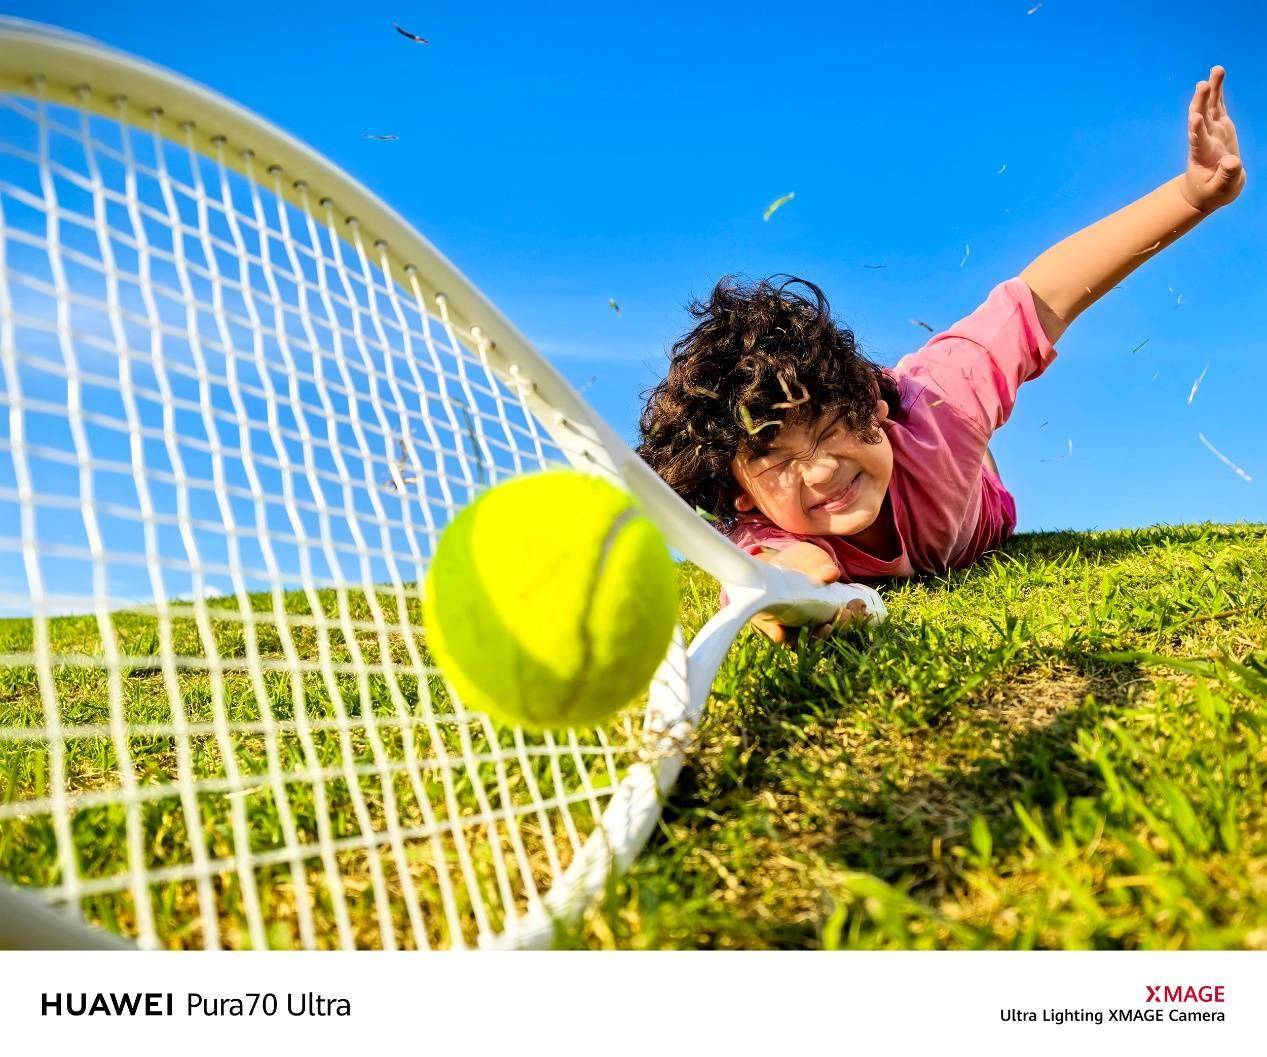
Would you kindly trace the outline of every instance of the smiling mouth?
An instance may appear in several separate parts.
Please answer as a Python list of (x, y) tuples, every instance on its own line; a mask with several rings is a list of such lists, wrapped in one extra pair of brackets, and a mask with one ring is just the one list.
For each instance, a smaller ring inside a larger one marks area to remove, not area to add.
[(856, 499), (860, 486), (863, 472), (859, 471), (847, 486), (845, 490), (819, 504), (815, 505), (812, 509), (819, 510), (829, 513), (839, 512), (847, 508)]

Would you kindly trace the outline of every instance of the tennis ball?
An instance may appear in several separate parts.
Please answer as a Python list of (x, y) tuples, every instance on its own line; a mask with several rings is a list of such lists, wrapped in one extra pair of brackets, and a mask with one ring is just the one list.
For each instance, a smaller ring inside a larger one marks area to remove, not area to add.
[(638, 510), (633, 497), (605, 479), (568, 470), (555, 470), (516, 478), (492, 488), (458, 514), (441, 536), (425, 582), (424, 614), (427, 646), (465, 705), (507, 722), (538, 730), (591, 725), (606, 718), (645, 691), (670, 642), (678, 612), (676, 568), (658, 527)]

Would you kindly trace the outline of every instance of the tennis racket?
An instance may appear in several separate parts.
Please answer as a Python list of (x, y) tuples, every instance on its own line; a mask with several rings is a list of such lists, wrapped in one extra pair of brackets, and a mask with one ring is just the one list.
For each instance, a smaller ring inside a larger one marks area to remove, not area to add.
[[(881, 598), (865, 586), (820, 586), (744, 555), (684, 504), (440, 253), (369, 191), (284, 132), (197, 84), (86, 39), (29, 23), (5, 21), (0, 28), (0, 868), (0, 945), (51, 947), (515, 947), (549, 945), (644, 844), (681, 767), (718, 666), (742, 625), (763, 610), (790, 624), (825, 620), (854, 598), (882, 619)], [(429, 660), (420, 609), (427, 564), (445, 524), (485, 488), (513, 476), (562, 464), (607, 477), (634, 494), (677, 551), (722, 581), (730, 601), (686, 646), (680, 627), (643, 701), (600, 728), (531, 736), (464, 708)]]

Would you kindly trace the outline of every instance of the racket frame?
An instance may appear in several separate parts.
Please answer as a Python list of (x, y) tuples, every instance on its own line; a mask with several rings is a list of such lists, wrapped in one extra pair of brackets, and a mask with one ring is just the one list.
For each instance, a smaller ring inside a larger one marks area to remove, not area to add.
[[(675, 550), (720, 580), (730, 600), (685, 647), (680, 627), (651, 684), (645, 722), (648, 739), (643, 758), (631, 766), (584, 845), (545, 897), (498, 936), (480, 937), (486, 947), (544, 947), (554, 940), (558, 921), (572, 920), (602, 892), (612, 869), (623, 870), (642, 848), (683, 765), (714, 678), (732, 642), (752, 616), (773, 609), (786, 624), (830, 621), (847, 602), (861, 598), (874, 622), (887, 616), (879, 593), (861, 585), (817, 585), (801, 574), (759, 561), (727, 541), (646, 465), (500, 312), (441, 252), (371, 191), (282, 129), (213, 91), (161, 67), (80, 36), (24, 20), (0, 18), (0, 91), (26, 96), (119, 120), (119, 99), (154, 122), (145, 128), (177, 143), (190, 142), (203, 157), (220, 159), (244, 177), (260, 166), (277, 177), (286, 200), (300, 209), (313, 198), (331, 209), (342, 226), (358, 227), (388, 259), (395, 273), (417, 282), (425, 298), (441, 303), (454, 330), (485, 356), (492, 371), (524, 404), (575, 468), (607, 477), (632, 492)], [(0, 883), (0, 946), (113, 947), (127, 944), (41, 902), (38, 897)]]

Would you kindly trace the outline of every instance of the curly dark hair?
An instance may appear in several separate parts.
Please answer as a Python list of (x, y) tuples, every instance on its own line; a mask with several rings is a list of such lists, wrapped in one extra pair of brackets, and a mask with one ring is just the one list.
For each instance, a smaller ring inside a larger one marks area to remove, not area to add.
[[(724, 530), (736, 515), (730, 503), (737, 489), (729, 466), (736, 455), (759, 456), (769, 450), (783, 425), (810, 423), (828, 413), (869, 444), (881, 439), (873, 418), (877, 397), (885, 401), (891, 418), (900, 414), (900, 395), (892, 375), (860, 353), (852, 331), (832, 321), (828, 301), (819, 287), (801, 278), (777, 275), (746, 286), (729, 275), (718, 282), (707, 301), (696, 299), (687, 308), (698, 324), (672, 346), (666, 379), (642, 394), (647, 402), (640, 419), (639, 455), (688, 503), (717, 518)], [(810, 296), (787, 287), (802, 285)]]

